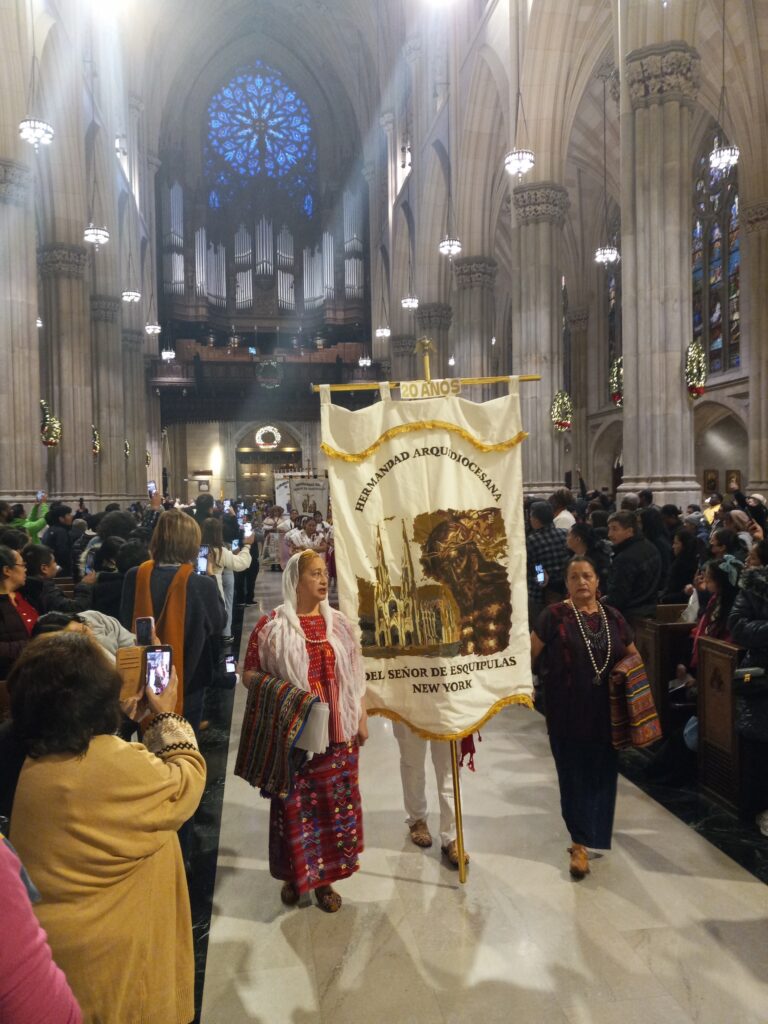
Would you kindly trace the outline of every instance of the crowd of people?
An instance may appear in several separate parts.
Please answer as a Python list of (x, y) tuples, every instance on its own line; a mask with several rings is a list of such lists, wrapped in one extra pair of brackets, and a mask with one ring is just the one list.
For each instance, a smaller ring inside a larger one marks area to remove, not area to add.
[[(282, 572), (283, 603), (259, 619), (247, 645), (242, 681), (249, 686), (260, 672), (287, 679), (329, 705), (329, 747), (299, 768), (291, 795), (271, 800), (269, 858), (286, 906), (313, 891), (321, 909), (334, 914), (342, 904), (333, 884), (356, 871), (364, 839), (357, 762), (367, 734), (364, 672), (357, 627), (328, 603), (334, 567), (332, 516), (200, 497), (187, 508), (154, 495), (146, 505), (91, 514), (82, 500), (76, 509), (41, 495), (32, 509), (0, 501), (0, 782), (0, 815), (10, 822), (10, 842), (0, 842), (0, 876), (9, 916), (1, 945), (0, 1018), (15, 1022), (190, 1021), (194, 1015), (192, 937), (186, 875), (191, 820), (205, 788), (205, 762), (198, 748), (205, 688), (216, 684), (232, 640), (233, 606), (252, 603), (259, 566)], [(702, 507), (656, 506), (649, 490), (614, 500), (582, 487), (577, 495), (563, 488), (545, 500), (526, 499), (527, 577), (533, 665), (557, 773), (573, 878), (590, 873), (589, 850), (610, 848), (619, 762), (611, 740), (608, 682), (638, 655), (632, 636), (632, 620), (654, 614), (659, 603), (683, 604), (691, 626), (691, 655), (671, 682), (692, 707), (683, 740), (694, 744), (697, 643), (705, 636), (731, 640), (745, 649), (745, 663), (756, 673), (768, 667), (768, 510), (761, 494), (710, 495)], [(399, 728), (402, 784), (409, 836), (416, 846), (430, 846), (424, 773), (427, 743)], [(152, 644), (171, 650), (173, 669), (154, 676), (154, 685), (127, 686), (121, 654), (137, 645), (137, 629), (150, 620)], [(438, 786), (441, 850), (454, 868), (458, 860), (446, 744), (430, 744)], [(758, 717), (750, 715), (754, 741), (768, 750)]]

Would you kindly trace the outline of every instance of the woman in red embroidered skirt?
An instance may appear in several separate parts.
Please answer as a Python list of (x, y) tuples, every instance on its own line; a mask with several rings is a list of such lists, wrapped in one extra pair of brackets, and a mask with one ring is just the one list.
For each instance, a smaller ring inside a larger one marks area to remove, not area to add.
[(311, 692), (329, 705), (329, 747), (323, 755), (316, 755), (297, 772), (289, 798), (271, 800), (269, 854), (271, 875), (283, 882), (281, 900), (293, 906), (306, 893), (313, 890), (320, 908), (333, 913), (341, 907), (341, 898), (330, 885), (356, 871), (363, 846), (362, 812), (358, 782), (358, 754), (368, 735), (364, 706), (365, 678), (357, 626), (327, 603), (328, 577), (324, 560), (310, 550), (291, 557), (283, 576), (283, 604), (259, 621), (249, 641), (244, 668), (244, 682), (249, 685), (256, 671), (265, 671)]

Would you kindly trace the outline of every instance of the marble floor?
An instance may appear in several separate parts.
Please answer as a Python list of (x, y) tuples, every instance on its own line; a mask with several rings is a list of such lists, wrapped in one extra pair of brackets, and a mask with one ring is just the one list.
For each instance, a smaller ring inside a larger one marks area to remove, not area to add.
[[(235, 692), (227, 771), (222, 770), (223, 807), (200, 1020), (205, 1024), (378, 1024), (455, 1024), (517, 1021), (528, 1024), (768, 1024), (768, 887), (631, 783), (620, 778), (614, 851), (592, 861), (592, 875), (577, 884), (570, 879), (555, 776), (541, 717), (516, 707), (497, 716), (483, 731), (474, 773), (462, 771), (466, 842), (472, 861), (466, 886), (441, 860), (438, 846), (423, 852), (409, 842), (404, 824), (396, 744), (388, 721), (375, 719), (360, 762), (366, 845), (358, 874), (338, 886), (345, 903), (338, 915), (326, 915), (317, 908), (285, 909), (279, 901), (279, 884), (269, 877), (267, 857), (268, 803), (232, 773), (245, 697), (242, 686)], [(257, 594), (266, 608), (279, 601), (279, 574), (263, 573)], [(258, 612), (248, 607), (242, 632), (246, 639)]]

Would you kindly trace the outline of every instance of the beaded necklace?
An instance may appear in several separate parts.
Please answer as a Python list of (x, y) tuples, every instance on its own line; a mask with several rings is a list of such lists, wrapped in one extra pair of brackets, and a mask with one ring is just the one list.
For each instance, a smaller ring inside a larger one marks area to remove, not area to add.
[[(577, 624), (588, 653), (595, 675), (592, 680), (592, 685), (599, 686), (602, 682), (602, 677), (610, 665), (612, 650), (611, 636), (606, 614), (602, 605), (598, 601), (598, 607), (601, 618), (601, 630), (599, 635), (592, 640), (588, 638), (587, 630), (580, 612), (570, 599), (568, 603), (573, 610)], [(602, 668), (598, 668), (593, 649), (598, 639), (602, 638), (603, 631), (607, 637), (607, 647), (606, 658)]]

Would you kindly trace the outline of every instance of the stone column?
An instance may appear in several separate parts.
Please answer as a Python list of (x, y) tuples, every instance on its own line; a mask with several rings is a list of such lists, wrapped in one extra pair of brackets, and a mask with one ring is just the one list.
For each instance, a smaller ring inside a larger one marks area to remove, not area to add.
[(622, 85), (621, 140), (622, 182), (622, 297), (624, 384), (624, 492), (651, 486), (657, 504), (672, 502), (682, 507), (700, 499), (700, 485), (695, 476), (693, 411), (684, 380), (685, 350), (691, 335), (692, 285), (690, 267), (691, 204), (690, 199), (691, 154), (689, 145), (691, 112), (699, 87), (699, 55), (684, 42), (671, 42), (636, 50), (627, 55)]
[(49, 457), (49, 484), (52, 495), (68, 499), (83, 497), (95, 501), (95, 471), (91, 448), (92, 433), (91, 426), (94, 421), (93, 383), (94, 363), (91, 342), (91, 325), (85, 277), (89, 256), (84, 246), (77, 244), (51, 244), (38, 251), (38, 265), (43, 282), (44, 306), (41, 315), (45, 324), (47, 375), (51, 394), (41, 396), (48, 400), (52, 411), (62, 422), (62, 440), (60, 445)]
[(749, 341), (750, 400), (749, 407), (749, 491), (765, 494), (768, 489), (768, 290), (766, 284), (768, 280), (768, 198), (755, 201), (746, 201), (741, 208), (743, 254), (741, 288), (741, 312), (742, 336)]
[[(571, 338), (572, 393), (574, 415), (570, 443), (572, 458), (566, 460), (565, 470), (579, 468), (586, 475), (589, 452), (589, 442), (587, 425), (588, 411), (588, 330), (589, 310), (585, 307), (569, 310), (568, 316)], [(578, 482), (574, 474), (572, 482), (575, 488)]]
[(447, 376), (449, 367), (447, 361), (450, 355), (448, 333), (452, 319), (452, 309), (449, 304), (436, 302), (421, 304), (416, 313), (417, 334), (419, 338), (425, 337), (430, 339), (433, 343), (435, 350), (430, 356), (431, 377), (435, 378)]
[(563, 385), (562, 356), (562, 301), (561, 288), (562, 266), (562, 229), (569, 206), (568, 191), (561, 185), (551, 182), (541, 182), (516, 187), (513, 192), (513, 201), (519, 232), (520, 258), (520, 337), (514, 341), (514, 373), (541, 375), (541, 382), (521, 386), (521, 405), (523, 425), (530, 435), (523, 447), (523, 473), (526, 491), (546, 496), (563, 483), (562, 453), (564, 440), (554, 429), (550, 417), (551, 404), (555, 394)]
[(31, 207), (31, 175), (27, 167), (12, 160), (0, 159), (0, 339), (0, 405), (4, 411), (4, 428), (0, 433), (0, 496), (26, 502), (34, 500), (34, 491), (47, 487), (44, 474), (44, 449), (40, 441), (39, 344), (37, 319), (37, 296), (34, 239), (34, 220)]
[(391, 380), (406, 380), (421, 379), (422, 374), (417, 366), (415, 355), (415, 339), (413, 335), (392, 335), (391, 340)]
[[(463, 377), (486, 376), (490, 374), (491, 339), (495, 331), (494, 314), (494, 288), (498, 268), (495, 259), (483, 256), (469, 256), (456, 259), (453, 264), (457, 288), (455, 327), (453, 333), (454, 354), (456, 361), (455, 375)], [(441, 365), (447, 368), (447, 361)]]
[(121, 373), (121, 345), (118, 319), (121, 307), (121, 298), (102, 295), (92, 295), (90, 301), (93, 348), (94, 424), (98, 429), (101, 440), (101, 454), (94, 460), (97, 486), (101, 502), (122, 501), (125, 496), (122, 451), (124, 384)]
[[(131, 500), (145, 497), (144, 492), (145, 467), (144, 456), (146, 445), (146, 427), (144, 421), (144, 367), (142, 347), (144, 343), (143, 331), (122, 330), (122, 373), (125, 398), (120, 443), (120, 457), (122, 461), (125, 493)], [(124, 454), (124, 441), (130, 444), (130, 454), (127, 459)]]

